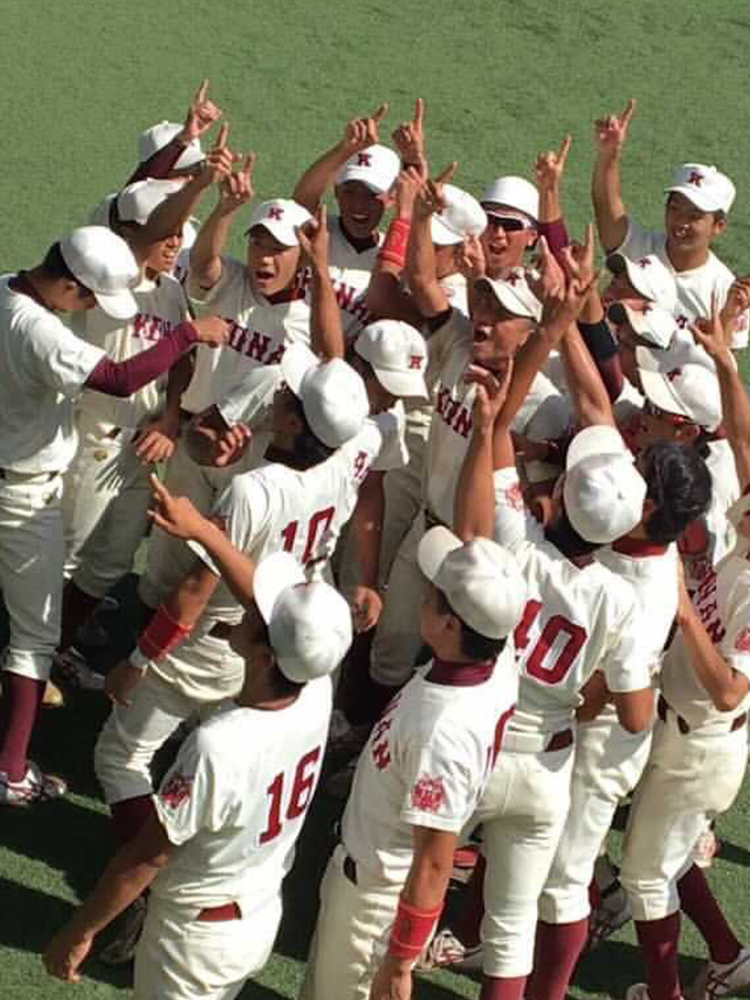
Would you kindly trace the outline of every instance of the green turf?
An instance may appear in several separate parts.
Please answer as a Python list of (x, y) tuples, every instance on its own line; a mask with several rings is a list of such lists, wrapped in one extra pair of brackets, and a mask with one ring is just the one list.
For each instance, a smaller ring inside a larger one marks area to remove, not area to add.
[[(716, 249), (732, 268), (749, 272), (750, 195), (745, 179), (750, 150), (745, 101), (750, 15), (738, 0), (646, 2), (495, 0), (329, 3), (252, 4), (241, 0), (162, 0), (157, 4), (134, 0), (0, 0), (4, 160), (0, 178), (2, 272), (34, 264), (52, 240), (85, 219), (91, 207), (131, 172), (137, 132), (163, 118), (179, 119), (202, 75), (212, 78), (212, 96), (225, 107), (234, 148), (258, 152), (258, 196), (288, 195), (303, 166), (338, 138), (347, 119), (391, 101), (388, 131), (411, 113), (415, 96), (426, 98), (429, 153), (437, 168), (458, 159), (457, 183), (477, 193), (500, 172), (530, 175), (536, 153), (558, 144), (565, 131), (575, 135), (564, 192), (571, 229), (578, 234), (591, 216), (588, 195), (592, 158), (591, 121), (600, 114), (620, 110), (631, 95), (640, 101), (624, 169), (624, 193), (634, 215), (650, 226), (662, 221), (662, 189), (675, 163), (692, 159), (716, 164), (736, 180), (740, 191), (727, 234)], [(45, 977), (37, 953), (102, 868), (111, 846), (91, 771), (91, 747), (106, 706), (93, 696), (79, 695), (66, 712), (45, 716), (34, 753), (70, 778), (77, 795), (35, 811), (0, 812), (0, 1000), (48, 1000), (71, 995), (71, 988)], [(285, 918), (276, 955), (257, 984), (247, 985), (243, 1000), (294, 996), (313, 916), (316, 883), (333, 804), (319, 796), (288, 888)], [(710, 877), (740, 934), (750, 940), (748, 794), (719, 825), (725, 848)], [(626, 985), (643, 976), (631, 933), (625, 932), (582, 963), (574, 992), (576, 997), (623, 996)], [(127, 996), (127, 974), (113, 974), (92, 961), (75, 995), (85, 1000)], [(420, 980), (414, 994), (426, 1000), (478, 994), (475, 982), (457, 976)], [(700, 950), (688, 929), (683, 944), (688, 980)]]

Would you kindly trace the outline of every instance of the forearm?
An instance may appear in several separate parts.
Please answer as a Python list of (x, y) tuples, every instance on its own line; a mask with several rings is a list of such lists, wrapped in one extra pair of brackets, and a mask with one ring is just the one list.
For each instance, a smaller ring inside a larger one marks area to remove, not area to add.
[(149, 887), (161, 868), (152, 862), (139, 862), (133, 859), (132, 842), (122, 849), (108, 865), (91, 894), (76, 912), (70, 922), (69, 927), (72, 932), (82, 939), (92, 938), (107, 926)]
[(493, 538), (494, 534), (493, 438), (493, 429), (478, 429), (473, 432), (457, 483), (454, 502), (454, 531), (464, 542), (477, 537)]
[(614, 426), (615, 422), (611, 404), (600, 375), (576, 325), (573, 325), (568, 331), (561, 344), (561, 354), (563, 358), (568, 386), (580, 426), (585, 427), (593, 425), (606, 424)]
[(169, 416), (179, 419), (181, 398), (188, 387), (194, 371), (194, 352), (190, 351), (182, 356), (170, 370), (168, 377), (165, 408), (165, 413)]
[(714, 357), (720, 387), (724, 425), (728, 441), (733, 453), (741, 490), (745, 489), (750, 483), (750, 399), (745, 386), (733, 360), (729, 348)]
[(716, 708), (721, 712), (734, 710), (748, 692), (748, 681), (745, 676), (731, 667), (716, 648), (694, 609), (688, 601), (684, 601), (679, 617), (679, 623), (694, 672)]
[(177, 136), (165, 146), (157, 150), (146, 160), (140, 163), (136, 169), (126, 182), (126, 186), (145, 179), (163, 179), (172, 171), (187, 145)]
[(164, 336), (152, 347), (140, 352), (127, 360), (116, 362), (107, 357), (102, 358), (91, 373), (85, 384), (87, 388), (117, 397), (128, 397), (175, 365), (198, 341), (198, 332), (190, 322), (184, 322)]
[(185, 223), (194, 212), (206, 188), (206, 181), (202, 172), (183, 185), (180, 189), (160, 203), (149, 217), (143, 229), (143, 245), (160, 241), (182, 231)]
[(306, 208), (312, 213), (316, 211), (327, 189), (333, 185), (337, 173), (349, 157), (348, 147), (343, 143), (339, 143), (325, 153), (308, 168), (302, 176), (295, 187), (292, 198), (299, 204)]
[(221, 571), (222, 578), (240, 604), (247, 609), (253, 602), (253, 579), (256, 563), (235, 547), (220, 528), (208, 519), (204, 517), (199, 535), (194, 538), (200, 543), (217, 563)]
[(424, 317), (431, 317), (441, 314), (450, 308), (450, 303), (438, 281), (431, 227), (431, 217), (415, 215), (412, 224), (408, 256), (408, 282), (418, 310)]
[(220, 201), (199, 231), (196, 241), (190, 251), (190, 263), (189, 282), (191, 290), (199, 297), (201, 290), (206, 291), (214, 287), (220, 279), (222, 271), (221, 255), (235, 217), (236, 211), (225, 211)]
[(627, 232), (627, 218), (621, 192), (621, 152), (598, 155), (594, 168), (592, 187), (592, 198), (601, 242), (605, 251), (610, 252), (616, 249), (623, 241)]
[(587, 322), (579, 321), (579, 331), (586, 347), (599, 373), (611, 402), (617, 401), (622, 391), (624, 382), (619, 351), (619, 344), (603, 318), (596, 322)]
[(527, 397), (535, 378), (544, 365), (553, 349), (558, 346), (561, 338), (555, 330), (548, 330), (542, 326), (534, 332), (517, 354), (514, 363), (513, 372), (507, 395), (497, 419), (508, 427), (511, 427), (514, 419)]
[(372, 273), (366, 296), (366, 308), (374, 317), (401, 320), (418, 328), (423, 317), (417, 308), (413, 299), (401, 286), (400, 269), (388, 262), (378, 263)]
[(341, 318), (341, 314), (327, 267), (313, 267), (312, 271), (310, 328), (311, 336), (311, 347), (315, 354), (324, 359), (343, 358), (345, 354), (345, 340)]
[(570, 241), (566, 225), (562, 214), (558, 211), (558, 215), (550, 214), (549, 221), (542, 221), (540, 218), (539, 227), (539, 235), (545, 237), (548, 246), (552, 254), (559, 260), (560, 251), (568, 245)]
[(385, 507), (384, 474), (379, 472), (369, 472), (360, 491), (357, 504), (352, 519), (352, 529), (354, 533), (359, 570), (359, 585), (373, 589), (377, 589), (379, 574), (380, 551)]

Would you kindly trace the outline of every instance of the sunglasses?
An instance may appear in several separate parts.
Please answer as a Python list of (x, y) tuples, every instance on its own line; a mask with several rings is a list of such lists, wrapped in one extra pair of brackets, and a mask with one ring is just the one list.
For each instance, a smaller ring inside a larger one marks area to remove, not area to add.
[(488, 226), (494, 228), (502, 229), (506, 232), (518, 232), (532, 228), (532, 224), (520, 218), (493, 214), (488, 214)]

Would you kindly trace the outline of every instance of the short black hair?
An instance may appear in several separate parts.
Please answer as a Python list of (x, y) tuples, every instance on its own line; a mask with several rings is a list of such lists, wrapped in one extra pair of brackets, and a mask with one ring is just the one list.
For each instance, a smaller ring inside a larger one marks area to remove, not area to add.
[(48, 277), (54, 280), (65, 280), (74, 282), (82, 288), (86, 288), (76, 277), (68, 267), (62, 255), (60, 242), (55, 242), (48, 250), (42, 262), (42, 266)]
[(591, 542), (583, 538), (573, 526), (562, 503), (558, 517), (545, 527), (545, 535), (563, 555), (570, 559), (588, 556), (602, 547), (602, 543)]
[(314, 433), (310, 427), (305, 415), (302, 401), (291, 390), (287, 394), (290, 400), (290, 404), (302, 422), (303, 430), (296, 440), (293, 455), (297, 468), (308, 468), (319, 464), (326, 460), (334, 453), (335, 449), (323, 443)]
[(647, 538), (657, 544), (667, 544), (678, 539), (692, 522), (706, 512), (710, 504), (712, 495), (712, 482), (710, 472), (703, 457), (694, 446), (669, 442), (657, 442), (645, 449), (643, 461), (644, 475), (647, 485), (647, 498), (655, 502), (656, 508), (645, 524)]
[(478, 661), (495, 660), (505, 648), (506, 638), (496, 639), (485, 636), (468, 625), (452, 607), (444, 593), (437, 588), (437, 612), (442, 615), (450, 614), (457, 618), (461, 625), (461, 653), (471, 660)]
[(291, 681), (282, 671), (275, 661), (270, 677), (272, 688), (275, 696), (279, 698), (288, 697), (298, 694), (305, 685), (302, 683)]

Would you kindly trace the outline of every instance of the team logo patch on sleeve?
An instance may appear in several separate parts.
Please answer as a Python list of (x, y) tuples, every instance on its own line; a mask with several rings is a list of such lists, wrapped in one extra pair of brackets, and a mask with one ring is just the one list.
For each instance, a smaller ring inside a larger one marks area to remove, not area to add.
[(412, 807), (421, 811), (437, 813), (445, 802), (447, 798), (445, 787), (441, 778), (422, 774), (413, 788), (411, 797)]
[(520, 484), (515, 483), (504, 490), (504, 500), (506, 505), (511, 508), (518, 511), (523, 510), (524, 506), (524, 499)]
[(735, 642), (735, 651), (746, 653), (750, 652), (750, 627), (749, 627), (742, 630), (737, 636)]
[(194, 776), (188, 776), (176, 773), (168, 781), (160, 792), (160, 798), (162, 802), (170, 808), (175, 809), (190, 797), (194, 780)]

